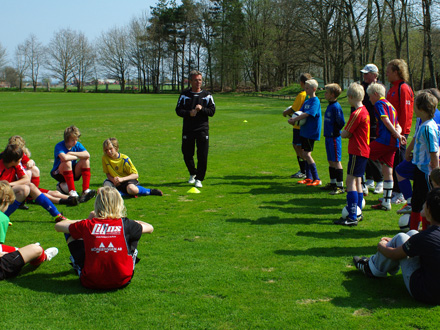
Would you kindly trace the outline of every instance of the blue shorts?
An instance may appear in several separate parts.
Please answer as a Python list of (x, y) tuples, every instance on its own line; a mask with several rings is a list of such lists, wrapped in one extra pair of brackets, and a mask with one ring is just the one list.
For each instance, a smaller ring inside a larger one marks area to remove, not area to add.
[(400, 175), (402, 177), (406, 179), (413, 180), (414, 178), (414, 174), (416, 167), (416, 165), (411, 162), (409, 162), (404, 159), (395, 169), (396, 173)]
[(325, 140), (325, 144), (327, 155), (327, 160), (329, 161), (336, 162), (340, 162), (341, 160), (341, 155), (342, 145), (341, 138), (340, 136), (338, 137), (326, 137)]
[(349, 160), (347, 168), (347, 174), (356, 177), (361, 177), (364, 175), (368, 158), (360, 156), (349, 154)]
[(293, 137), (292, 144), (294, 145), (301, 146), (301, 140), (300, 133), (300, 129), (295, 129), (294, 127), (293, 132)]

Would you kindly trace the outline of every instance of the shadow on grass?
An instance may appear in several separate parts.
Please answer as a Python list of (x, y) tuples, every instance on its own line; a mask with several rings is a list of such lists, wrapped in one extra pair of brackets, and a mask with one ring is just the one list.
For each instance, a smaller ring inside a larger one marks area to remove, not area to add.
[(244, 223), (248, 223), (252, 225), (268, 225), (289, 224), (300, 224), (304, 225), (319, 224), (328, 224), (334, 226), (331, 222), (325, 219), (309, 218), (282, 218), (275, 216), (271, 216), (267, 217), (264, 217), (254, 220), (242, 218), (233, 218), (225, 220), (227, 222)]
[(310, 237), (318, 239), (336, 239), (349, 237), (352, 238), (359, 238), (363, 239), (367, 238), (384, 237), (393, 237), (397, 233), (392, 233), (388, 230), (367, 230), (358, 228), (354, 229), (354, 228), (350, 229), (334, 225), (336, 229), (337, 228), (343, 228), (336, 232), (328, 232), (304, 231), (300, 231), (296, 233), (297, 236)]
[(338, 247), (334, 246), (328, 247), (316, 247), (308, 249), (282, 250), (275, 250), (274, 253), (278, 255), (285, 256), (298, 256), (331, 257), (349, 257), (357, 255), (368, 256), (375, 253), (375, 247), (370, 245), (366, 247), (358, 247), (360, 246), (352, 247)]

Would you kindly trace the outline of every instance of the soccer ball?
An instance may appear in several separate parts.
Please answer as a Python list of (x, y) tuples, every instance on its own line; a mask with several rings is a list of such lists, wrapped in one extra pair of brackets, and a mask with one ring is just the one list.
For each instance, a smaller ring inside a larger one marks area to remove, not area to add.
[[(299, 116), (304, 113), (301, 111), (297, 111), (292, 114), (292, 118), (294, 118)], [(305, 118), (296, 123), (297, 124), (299, 125), (297, 126), (302, 126), (306, 123), (307, 119), (308, 118)]]
[(66, 182), (58, 182), (56, 187), (57, 191), (63, 194), (69, 195), (68, 187)]
[(408, 232), (410, 229), (410, 214), (404, 214), (399, 218), (399, 222), (398, 223), (401, 231), (404, 232)]
[[(347, 206), (345, 206), (342, 210), (342, 215), (341, 213), (342, 219), (346, 219), (348, 217), (349, 213), (347, 209)], [(361, 209), (357, 206), (357, 217), (359, 217), (363, 214), (362, 213)]]

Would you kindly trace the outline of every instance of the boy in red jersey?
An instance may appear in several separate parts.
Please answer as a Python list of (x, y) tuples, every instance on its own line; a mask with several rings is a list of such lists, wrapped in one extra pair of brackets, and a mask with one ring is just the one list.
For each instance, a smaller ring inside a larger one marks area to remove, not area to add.
[(370, 160), (374, 161), (379, 160), (382, 165), (382, 171), (384, 179), (383, 192), (383, 202), (373, 206), (371, 208), (388, 211), (391, 210), (391, 202), (393, 186), (393, 165), (395, 154), (399, 147), (399, 143), (406, 144), (406, 140), (405, 136), (401, 135), (401, 128), (398, 122), (397, 114), (395, 108), (385, 98), (386, 89), (382, 84), (374, 83), (368, 87), (367, 92), (371, 101), (374, 105), (375, 109), (375, 114), (377, 125), (376, 139), (371, 144)]
[(80, 277), (81, 283), (84, 287), (95, 289), (114, 289), (123, 287), (130, 283), (133, 276), (134, 268), (137, 256), (137, 244), (143, 233), (153, 233), (153, 227), (148, 223), (130, 220), (125, 217), (125, 208), (123, 200), (118, 191), (112, 187), (103, 187), (98, 190), (94, 209), (86, 220), (68, 220), (57, 223), (55, 229), (66, 234), (67, 242), (71, 255), (72, 264)]
[(363, 216), (357, 216), (357, 206), (362, 210), (363, 193), (362, 184), (362, 177), (365, 172), (366, 165), (370, 152), (369, 141), (370, 123), (369, 114), (366, 108), (362, 103), (365, 93), (363, 87), (357, 83), (352, 83), (347, 91), (348, 103), (357, 110), (352, 112), (344, 130), (343, 130), (340, 137), (349, 139), (348, 147), (349, 159), (347, 170), (346, 189), (347, 187), (347, 206), (348, 214), (347, 218), (341, 218), (333, 223), (348, 226), (356, 226)]

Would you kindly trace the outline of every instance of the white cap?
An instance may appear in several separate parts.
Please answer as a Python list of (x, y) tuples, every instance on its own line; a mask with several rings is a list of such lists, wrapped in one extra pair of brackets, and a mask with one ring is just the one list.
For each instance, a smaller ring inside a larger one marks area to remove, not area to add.
[(361, 70), (359, 70), (363, 73), (367, 73), (371, 72), (374, 73), (378, 73), (378, 69), (376, 65), (374, 64), (368, 64)]

